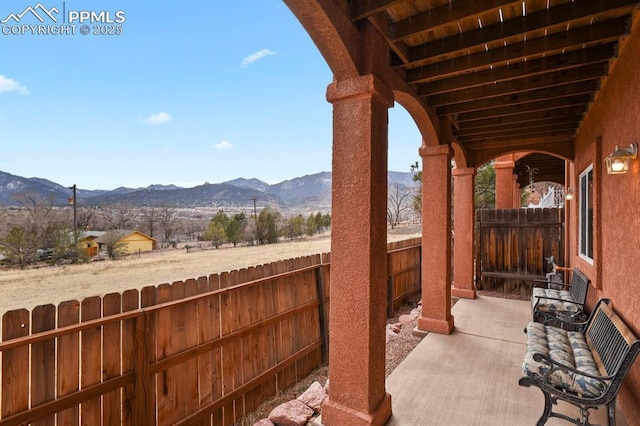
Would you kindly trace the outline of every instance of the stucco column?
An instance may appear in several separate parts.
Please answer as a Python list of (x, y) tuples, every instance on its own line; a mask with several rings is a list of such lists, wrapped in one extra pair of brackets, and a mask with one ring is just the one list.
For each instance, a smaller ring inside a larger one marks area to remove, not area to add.
[(385, 335), (387, 292), (386, 217), (387, 191), (388, 110), (393, 104), (393, 93), (372, 74), (335, 82), (328, 87), (327, 98), (333, 105), (333, 158), (330, 320), (329, 369), (330, 393), (322, 408), (322, 423), (328, 426), (357, 425), (384, 425), (391, 415), (391, 396), (385, 392)]
[(518, 182), (518, 175), (513, 173), (512, 178), (513, 182), (512, 183), (513, 192), (512, 201), (513, 203), (512, 208), (520, 208), (521, 206), (521, 196), (520, 198), (521, 191), (520, 186)]
[(474, 283), (474, 253), (473, 249), (475, 214), (474, 197), (474, 184), (475, 168), (457, 168), (453, 169), (454, 183), (454, 254), (453, 258), (454, 266), (452, 296), (473, 299), (477, 296)]
[(494, 167), (496, 175), (496, 185), (495, 208), (498, 209), (509, 209), (514, 207), (514, 202), (513, 198), (515, 192), (513, 175), (515, 163), (513, 160), (513, 155), (509, 154), (498, 158), (494, 164)]
[(448, 145), (428, 146), (423, 145), (419, 150), (423, 163), (422, 222), (422, 240), (423, 244), (422, 261), (422, 314), (413, 333), (418, 334), (428, 331), (449, 334), (454, 329), (454, 319), (451, 315), (451, 160), (451, 149)]

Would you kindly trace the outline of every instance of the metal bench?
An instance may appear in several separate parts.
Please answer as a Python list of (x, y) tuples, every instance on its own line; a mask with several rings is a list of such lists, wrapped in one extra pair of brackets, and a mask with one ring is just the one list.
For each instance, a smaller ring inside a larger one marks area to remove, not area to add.
[[(531, 299), (533, 320), (539, 322), (546, 324), (553, 325), (561, 324), (556, 321), (557, 317), (561, 317), (561, 319), (583, 320), (587, 317), (584, 314), (584, 307), (589, 286), (589, 280), (579, 269), (574, 269), (572, 277), (571, 284), (557, 283), (541, 280), (535, 280)], [(553, 286), (561, 286), (560, 289), (554, 289)]]
[[(550, 417), (557, 417), (578, 425), (589, 425), (589, 410), (594, 409), (601, 405), (606, 405), (609, 425), (615, 426), (615, 405), (618, 392), (625, 377), (640, 350), (640, 341), (613, 310), (610, 306), (608, 299), (601, 299), (586, 322), (575, 324), (578, 331), (572, 331), (531, 321), (527, 327), (527, 352), (522, 367), (524, 375), (519, 381), (519, 385), (527, 387), (536, 386), (543, 392), (545, 400), (544, 412), (536, 424), (543, 426)], [(565, 401), (579, 408), (582, 418), (574, 418), (552, 411), (552, 406), (559, 400)]]

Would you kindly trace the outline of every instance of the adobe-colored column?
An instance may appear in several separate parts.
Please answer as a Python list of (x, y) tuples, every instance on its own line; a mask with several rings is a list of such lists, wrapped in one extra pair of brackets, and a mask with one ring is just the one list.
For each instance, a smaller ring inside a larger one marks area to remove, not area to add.
[(513, 160), (513, 155), (509, 154), (498, 158), (494, 163), (494, 167), (496, 175), (496, 182), (495, 209), (509, 209), (514, 207), (514, 178), (513, 180), (515, 162)]
[(512, 198), (513, 204), (512, 208), (520, 208), (521, 206), (521, 190), (520, 186), (518, 182), (518, 175), (514, 173), (512, 176), (513, 183), (512, 181), (513, 194)]
[(427, 331), (450, 334), (454, 327), (454, 319), (451, 313), (451, 179), (451, 150), (448, 145), (428, 146), (423, 145), (419, 150), (423, 163), (422, 222), (422, 240), (423, 244), (422, 259), (422, 313), (413, 334), (420, 334)]
[(474, 184), (475, 168), (453, 168), (454, 184), (454, 253), (453, 260), (454, 266), (452, 296), (473, 299), (477, 296), (474, 283), (474, 252), (473, 248), (475, 216), (474, 195)]
[(328, 87), (327, 98), (333, 105), (333, 158), (330, 316), (329, 371), (330, 387), (329, 397), (322, 406), (322, 421), (326, 426), (361, 425), (384, 425), (391, 415), (391, 396), (385, 392), (385, 336), (387, 289), (386, 219), (387, 187), (388, 110), (393, 104), (393, 93), (372, 74), (335, 82)]

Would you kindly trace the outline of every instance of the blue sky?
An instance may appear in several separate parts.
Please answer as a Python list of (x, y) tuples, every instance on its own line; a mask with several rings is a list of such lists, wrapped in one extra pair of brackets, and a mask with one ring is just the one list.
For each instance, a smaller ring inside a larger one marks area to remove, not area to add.
[[(238, 177), (255, 178), (271, 183), (331, 169), (332, 107), (325, 99), (326, 87), (332, 80), (331, 72), (312, 41), (284, 3), (278, 0), (220, 0), (181, 2), (82, 1), (42, 0), (40, 4), (50, 11), (56, 6), (59, 21), (71, 11), (109, 11), (112, 21), (117, 10), (125, 12), (120, 35), (91, 35), (102, 23), (89, 23), (90, 34), (82, 35), (77, 21), (74, 35), (10, 34), (22, 31), (21, 26), (41, 24), (29, 13), (16, 22), (13, 18), (0, 25), (0, 171), (27, 177), (43, 177), (66, 186), (74, 184), (86, 189), (113, 189), (120, 186), (139, 187), (155, 184), (175, 184), (186, 187), (231, 180)], [(389, 170), (409, 171), (409, 165), (419, 159), (420, 136), (412, 120), (399, 104), (390, 110)], [(13, 0), (0, 2), (0, 21), (38, 5), (38, 1)], [(59, 25), (46, 18), (43, 25)]]

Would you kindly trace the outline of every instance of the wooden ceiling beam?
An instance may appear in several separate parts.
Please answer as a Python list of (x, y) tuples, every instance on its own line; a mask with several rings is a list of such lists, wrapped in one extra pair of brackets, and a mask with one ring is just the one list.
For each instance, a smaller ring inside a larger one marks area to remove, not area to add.
[(492, 140), (497, 138), (510, 137), (519, 137), (531, 135), (537, 135), (558, 132), (575, 132), (576, 127), (575, 123), (559, 123), (555, 124), (532, 127), (510, 129), (496, 132), (493, 132), (468, 136), (455, 136), (460, 140), (469, 143), (475, 141), (479, 141)]
[(556, 26), (568, 24), (574, 21), (618, 9), (630, 9), (636, 4), (637, 0), (596, 0), (590, 1), (569, 2), (500, 23), (466, 32), (462, 34), (431, 42), (410, 48), (410, 62), (416, 62), (436, 58), (446, 55), (451, 55), (458, 52), (465, 54), (468, 50), (496, 42), (509, 37), (518, 36), (534, 31)]
[(534, 112), (581, 105), (586, 106), (592, 99), (592, 94), (584, 94), (546, 101), (532, 102), (527, 104), (513, 105), (507, 105), (496, 108), (458, 114), (455, 121), (460, 122), (482, 119), (486, 119), (517, 114)]
[(511, 140), (512, 144), (506, 143), (503, 141), (488, 141), (463, 144), (465, 148), (471, 151), (484, 150), (489, 150), (499, 148), (504, 148), (513, 144), (514, 150), (511, 152), (520, 151), (535, 151), (539, 146), (549, 144), (549, 143), (558, 144), (568, 143), (569, 144), (573, 143), (574, 137), (573, 135), (553, 135), (555, 136), (537, 137), (533, 138), (515, 139)]
[(361, 20), (385, 11), (387, 9), (401, 3), (405, 2), (407, 0), (360, 0), (356, 1), (350, 2), (350, 9), (349, 13), (351, 18), (354, 22)]
[(555, 55), (529, 61), (516, 63), (505, 67), (501, 67), (434, 81), (424, 84), (424, 94), (431, 95), (480, 86), (490, 83), (494, 83), (548, 73), (553, 73), (578, 66), (587, 67), (591, 65), (609, 61), (615, 52), (614, 43), (592, 47), (588, 49), (574, 50), (565, 54)]
[[(535, 90), (557, 90), (561, 93), (576, 92), (584, 91), (585, 87), (590, 87), (592, 91), (597, 90), (597, 82), (601, 77), (599, 75), (590, 80), (583, 80), (583, 77), (575, 73), (566, 73), (567, 80), (558, 81), (552, 74), (509, 81), (505, 81), (457, 91), (453, 91), (431, 96), (427, 99), (430, 106), (438, 107), (470, 102), (478, 100), (509, 95), (514, 95)], [(577, 82), (571, 80), (572, 78), (577, 79)]]
[(568, 142), (575, 140), (575, 135), (573, 131), (560, 131), (556, 132), (545, 132), (538, 134), (528, 134), (491, 138), (480, 141), (470, 141), (468, 142), (463, 139), (458, 140), (467, 150), (481, 150), (500, 147), (507, 145), (515, 151), (525, 151), (521, 145), (525, 145), (530, 148), (536, 145), (544, 144), (553, 140), (559, 140)]
[[(449, 106), (453, 107), (462, 104), (461, 111), (469, 110), (464, 104), (470, 104), (490, 102), (492, 98), (501, 98), (507, 102), (521, 103), (521, 99), (526, 102), (536, 100), (575, 95), (582, 93), (592, 93), (599, 88), (599, 78), (575, 83), (562, 84), (557, 86), (543, 87), (532, 87), (531, 90), (526, 90), (519, 92), (508, 93), (504, 95), (496, 95), (496, 91), (492, 90), (481, 90), (475, 89), (458, 92), (459, 98), (455, 100), (443, 99), (441, 95), (429, 97), (429, 104), (442, 112), (443, 115), (449, 113), (450, 110), (440, 109)], [(436, 102), (442, 100), (448, 102), (441, 105)], [(452, 109), (451, 112), (459, 112)], [(474, 92), (469, 96), (469, 92)], [(487, 87), (483, 87), (479, 89), (484, 89)], [(479, 108), (470, 108), (474, 110)]]
[(477, 100), (447, 105), (436, 108), (436, 115), (446, 115), (499, 107), (507, 104), (514, 105), (531, 102), (554, 99), (582, 94), (593, 93), (598, 87), (599, 83), (599, 79), (596, 79), (588, 81), (551, 87), (530, 87), (528, 91), (489, 98), (488, 99), (478, 98)]
[(392, 43), (388, 33), (386, 20), (383, 14), (381, 13), (371, 16), (369, 16), (368, 20), (384, 39), (389, 46), (393, 50), (403, 63), (406, 63), (408, 60), (408, 48), (404, 42)]
[[(616, 45), (615, 41), (623, 34), (619, 20), (607, 21), (612, 26), (598, 26), (597, 30), (594, 25), (593, 31), (582, 31), (591, 27), (581, 27), (573, 32), (562, 32), (546, 37), (542, 37), (530, 40), (525, 43), (519, 43), (475, 54), (465, 56), (417, 68), (407, 70), (407, 81), (412, 84), (444, 79), (467, 73), (508, 66), (514, 63), (520, 63), (527, 59), (526, 61), (539, 60), (542, 55), (546, 58), (555, 58), (560, 61), (565, 57), (574, 58), (579, 57), (579, 53), (572, 53), (586, 51), (590, 54), (602, 55), (608, 52), (610, 57), (614, 55)], [(588, 33), (588, 36), (582, 36), (582, 33)], [(573, 38), (572, 35), (581, 36)], [(559, 33), (562, 37), (557, 37)]]
[(558, 124), (577, 123), (581, 120), (581, 115), (571, 115), (565, 116), (547, 118), (540, 120), (531, 120), (524, 122), (511, 122), (498, 125), (458, 130), (454, 130), (454, 137), (463, 137), (486, 134), (490, 134), (494, 132), (499, 132), (504, 130), (508, 130), (516, 128), (521, 129), (534, 128), (534, 127)]
[(580, 105), (576, 106), (560, 108), (554, 110), (545, 110), (533, 112), (516, 113), (512, 115), (493, 118), (481, 118), (458, 123), (458, 130), (473, 129), (517, 123), (526, 123), (530, 121), (543, 120), (555, 117), (572, 116), (581, 116), (585, 111), (584, 105)]
[(427, 31), (434, 31), (470, 16), (485, 14), (513, 4), (520, 4), (522, 0), (517, 1), (511, 0), (485, 0), (481, 1), (473, 0), (459, 0), (452, 4), (450, 3), (397, 22), (390, 25), (390, 31), (393, 41), (398, 41), (406, 37), (414, 36)]
[[(511, 141), (518, 146), (517, 150), (526, 151), (531, 150), (535, 150), (534, 146), (543, 145), (549, 143), (571, 143), (574, 139), (573, 135), (565, 135), (552, 135), (544, 137), (524, 138), (507, 140), (507, 142)], [(469, 150), (481, 150), (506, 147), (505, 141), (499, 141), (494, 140), (490, 141), (463, 143), (464, 147)], [(525, 146), (531, 149), (521, 149)]]

